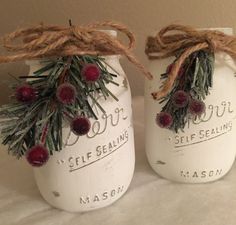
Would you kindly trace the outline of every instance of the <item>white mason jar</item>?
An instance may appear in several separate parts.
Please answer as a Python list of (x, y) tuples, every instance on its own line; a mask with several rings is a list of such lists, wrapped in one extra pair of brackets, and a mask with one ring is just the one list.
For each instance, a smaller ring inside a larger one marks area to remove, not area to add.
[[(205, 101), (206, 105), (206, 112), (202, 115), (200, 120), (194, 121), (189, 119), (183, 133), (181, 130), (177, 134), (170, 130), (161, 128), (155, 124), (156, 113), (160, 112), (163, 105), (152, 98), (151, 93), (157, 90), (160, 86), (160, 75), (166, 71), (167, 66), (173, 62), (174, 57), (161, 60), (150, 60), (149, 68), (154, 77), (152, 81), (146, 80), (145, 85), (145, 117), (146, 129), (145, 133), (146, 139), (146, 152), (148, 160), (152, 168), (161, 176), (168, 179), (180, 182), (193, 183), (199, 183), (213, 181), (223, 177), (230, 169), (235, 159), (236, 147), (236, 126), (235, 122), (236, 114), (236, 76), (235, 78), (236, 67), (235, 63), (229, 55), (220, 52), (215, 54), (215, 68), (213, 76), (213, 87), (210, 92)], [(232, 34), (232, 28), (222, 28), (218, 29), (212, 29), (221, 31), (227, 34)]]
[[(35, 179), (39, 189), (44, 199), (54, 207), (73, 212), (79, 212), (92, 210), (108, 206), (120, 198), (125, 193), (129, 186), (133, 176), (135, 159), (133, 130), (130, 87), (126, 76), (119, 62), (119, 56), (105, 56), (105, 62), (117, 71), (118, 77), (114, 79), (120, 85), (118, 86), (111, 84), (107, 85), (108, 89), (120, 100), (118, 102), (111, 97), (106, 100), (98, 95), (97, 100), (106, 111), (106, 115), (102, 113), (93, 106), (94, 109), (98, 116), (99, 120), (90, 119), (91, 123), (91, 130), (87, 135), (78, 137), (71, 133), (68, 124), (63, 129), (63, 138), (64, 146), (61, 152), (55, 152), (46, 164), (39, 168), (34, 168)], [(29, 61), (30, 69), (30, 74), (43, 66), (39, 61)], [(116, 31), (108, 31), (112, 35), (116, 35)], [(108, 71), (114, 73), (114, 71), (107, 67)]]

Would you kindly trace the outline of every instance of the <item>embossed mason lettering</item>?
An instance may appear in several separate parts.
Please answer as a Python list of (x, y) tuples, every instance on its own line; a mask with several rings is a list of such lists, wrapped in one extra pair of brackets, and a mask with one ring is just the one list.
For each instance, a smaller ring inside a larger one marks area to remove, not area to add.
[(222, 172), (222, 169), (217, 169), (215, 170), (210, 170), (194, 171), (187, 171), (181, 170), (180, 172), (180, 176), (186, 178), (197, 178), (201, 179), (206, 178), (217, 176), (221, 176)]
[(190, 117), (188, 118), (187, 127), (189, 128), (191, 124), (199, 124), (203, 122), (207, 122), (211, 120), (214, 117), (218, 118), (222, 117), (227, 114), (231, 114), (235, 111), (232, 109), (231, 102), (229, 101), (223, 101), (218, 105), (213, 105), (211, 104), (206, 107), (206, 110), (204, 114), (202, 114), (202, 116), (198, 118), (194, 118)]
[(207, 129), (201, 129), (195, 132), (196, 133), (187, 134), (189, 135), (180, 133), (176, 135), (175, 136), (175, 140), (174, 145), (175, 143), (175, 148), (177, 147), (185, 146), (202, 142), (206, 141), (211, 140), (218, 137), (223, 135), (231, 131), (233, 126), (232, 121), (230, 121), (215, 127)]
[(129, 138), (129, 134), (127, 130), (124, 130), (123, 132), (119, 134), (116, 138), (113, 139), (108, 142), (101, 145), (95, 146), (89, 151), (83, 154), (79, 154), (73, 155), (68, 158), (69, 170), (71, 172), (78, 170), (94, 163), (104, 158), (117, 151), (124, 145), (128, 142)]
[[(89, 138), (93, 138), (99, 135), (104, 134), (108, 127), (117, 127), (119, 123), (123, 120), (127, 120), (128, 116), (125, 113), (124, 109), (122, 108), (115, 108), (113, 113), (107, 115), (103, 113), (99, 119), (100, 120), (96, 120), (92, 123), (90, 132), (86, 135), (88, 139)], [(64, 145), (67, 146), (72, 146), (75, 144), (76, 144), (80, 137), (78, 136), (72, 135), (74, 134), (70, 131), (69, 130), (66, 140), (64, 141)]]
[[(213, 105), (211, 104), (206, 107), (206, 109), (205, 113), (201, 116), (197, 118), (195, 118), (189, 117), (187, 123), (187, 128), (190, 128), (191, 124), (193, 125), (197, 125), (203, 123), (209, 122), (213, 118), (217, 119), (221, 119), (221, 123), (213, 123), (210, 128), (200, 129), (202, 128), (196, 126), (196, 128), (192, 129), (192, 133), (189, 134), (189, 133), (182, 131), (175, 135), (174, 142), (174, 148), (186, 147), (187, 146), (211, 140), (215, 138), (217, 138), (233, 130), (233, 119), (235, 119), (235, 111), (232, 107), (232, 105), (230, 101), (226, 101), (222, 101), (219, 105)], [(224, 118), (227, 121), (223, 121)]]
[(109, 200), (109, 199), (114, 197), (120, 194), (124, 191), (124, 186), (122, 186), (124, 185), (120, 186), (111, 190), (102, 192), (103, 193), (98, 193), (85, 196), (81, 196), (80, 199), (80, 204), (85, 204), (94, 203), (102, 201)]
[(97, 146), (96, 151), (96, 156), (98, 156), (98, 157), (111, 151), (115, 149), (114, 148), (121, 146), (119, 145), (127, 141), (128, 139), (128, 133), (127, 131), (123, 133), (118, 137), (114, 140), (105, 145), (101, 145)]
[(82, 163), (86, 163), (89, 162), (92, 156), (92, 152), (90, 152), (92, 151), (88, 152), (84, 155), (79, 156), (75, 157), (72, 157), (72, 156), (68, 158), (69, 166), (70, 167), (72, 168), (76, 165), (78, 165)]

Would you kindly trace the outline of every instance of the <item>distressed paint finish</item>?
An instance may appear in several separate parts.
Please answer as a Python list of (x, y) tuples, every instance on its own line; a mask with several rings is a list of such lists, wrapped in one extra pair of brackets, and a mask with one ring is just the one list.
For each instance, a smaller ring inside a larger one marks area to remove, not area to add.
[[(207, 96), (205, 101), (206, 105), (206, 111), (200, 118), (195, 121), (191, 118), (189, 118), (184, 131), (179, 131), (177, 134), (172, 131), (158, 127), (155, 122), (156, 113), (158, 113), (162, 107), (158, 101), (153, 100), (151, 94), (156, 88), (160, 86), (160, 75), (174, 59), (156, 60), (150, 61), (149, 69), (156, 75), (154, 81), (145, 81), (145, 107), (146, 113), (145, 118), (146, 124), (146, 152), (148, 160), (152, 168), (161, 176), (174, 181), (192, 183), (199, 183), (213, 181), (218, 179), (225, 175), (230, 169), (234, 161), (236, 150), (236, 120), (236, 94), (235, 90), (236, 84), (236, 76), (235, 78), (236, 67), (235, 62), (227, 55), (220, 53), (216, 53), (215, 68), (213, 76), (213, 87), (210, 91), (210, 95)], [(229, 28), (221, 30), (229, 33), (233, 31)]]

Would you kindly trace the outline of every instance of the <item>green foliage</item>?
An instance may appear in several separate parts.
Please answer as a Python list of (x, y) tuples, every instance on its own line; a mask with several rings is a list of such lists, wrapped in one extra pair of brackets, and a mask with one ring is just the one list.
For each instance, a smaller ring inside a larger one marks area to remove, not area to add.
[[(22, 157), (26, 153), (28, 149), (35, 145), (41, 143), (45, 137), (45, 143), (51, 155), (55, 151), (60, 151), (62, 148), (62, 126), (63, 120), (69, 120), (79, 115), (85, 116), (89, 118), (97, 119), (97, 116), (93, 109), (92, 105), (96, 105), (104, 114), (106, 112), (96, 99), (97, 94), (102, 95), (106, 99), (110, 96), (116, 100), (118, 100), (110, 91), (107, 87), (107, 84), (119, 85), (114, 80), (118, 75), (108, 72), (104, 58), (96, 56), (75, 56), (71, 57), (62, 57), (55, 60), (46, 61), (46, 66), (45, 66), (34, 72), (26, 82), (38, 91), (37, 100), (30, 104), (19, 103), (16, 100), (12, 103), (0, 107), (0, 122), (2, 143), (9, 146), (7, 150), (18, 158)], [(77, 91), (75, 103), (66, 105), (59, 102), (56, 97), (56, 92), (57, 88), (60, 84), (62, 76), (64, 76), (66, 71), (66, 81), (73, 85)], [(96, 82), (86, 82), (82, 76), (81, 72), (83, 65), (89, 63), (97, 64), (101, 71), (101, 76)]]
[[(182, 66), (183, 72), (182, 76), (178, 77), (175, 82), (174, 86), (170, 93), (167, 96), (160, 100), (160, 103), (165, 103), (161, 111), (171, 113), (173, 120), (171, 127), (169, 128), (177, 133), (179, 129), (183, 131), (188, 119), (188, 105), (183, 108), (176, 108), (172, 103), (171, 98), (176, 91), (182, 90), (190, 94), (191, 98), (199, 100), (204, 100), (209, 93), (209, 90), (212, 86), (212, 78), (214, 67), (214, 53), (207, 51), (201, 50), (194, 53), (189, 56), (186, 60)], [(161, 75), (161, 79), (166, 79), (168, 76), (167, 72)], [(177, 57), (175, 61), (179, 58)]]

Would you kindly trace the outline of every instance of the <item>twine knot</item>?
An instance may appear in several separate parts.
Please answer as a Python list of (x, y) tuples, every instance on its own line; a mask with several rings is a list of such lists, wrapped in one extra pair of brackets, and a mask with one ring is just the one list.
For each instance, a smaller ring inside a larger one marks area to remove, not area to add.
[(77, 27), (73, 26), (70, 28), (72, 33), (73, 33), (74, 37), (78, 39), (78, 41), (80, 41), (86, 44), (88, 44), (92, 43), (92, 37), (90, 33), (83, 28), (81, 27)]
[[(125, 26), (121, 24), (108, 21), (106, 22), (99, 22), (87, 25), (88, 26), (70, 26), (66, 27), (50, 25), (44, 25), (42, 24), (28, 28), (16, 30), (15, 32), (9, 34), (3, 38), (3, 45), (9, 52), (13, 52), (15, 54), (0, 56), (0, 63), (12, 62), (22, 60), (27, 60), (52, 57), (80, 55), (99, 55), (103, 56), (110, 55), (125, 55), (131, 63), (135, 65), (149, 80), (153, 77), (136, 58), (131, 51), (134, 47), (135, 39), (133, 33)], [(125, 45), (120, 39), (100, 30), (103, 27), (119, 31), (125, 35), (128, 39), (128, 45)], [(20, 44), (16, 44), (16, 40), (20, 40)]]
[(175, 62), (172, 69), (161, 90), (157, 92), (152, 93), (153, 99), (159, 99), (166, 96), (172, 88), (177, 77), (178, 72), (180, 68), (186, 59), (188, 57), (193, 53), (204, 49), (208, 51), (214, 52), (224, 52), (231, 56), (232, 58), (236, 58), (236, 36), (232, 35), (228, 35), (222, 32), (214, 30), (197, 30), (191, 27), (187, 26), (172, 24), (160, 30), (158, 34), (154, 37), (150, 36), (147, 39), (145, 52), (149, 59), (160, 59), (178, 55), (178, 58)]

